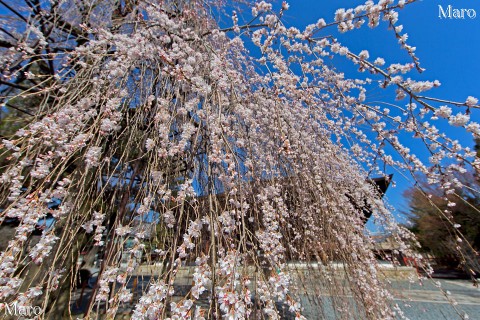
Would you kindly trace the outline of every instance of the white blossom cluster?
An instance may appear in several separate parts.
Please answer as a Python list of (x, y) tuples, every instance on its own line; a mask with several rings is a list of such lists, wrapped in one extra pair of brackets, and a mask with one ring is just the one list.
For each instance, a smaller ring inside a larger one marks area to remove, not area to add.
[[(416, 80), (415, 73), (424, 71), (399, 21), (399, 10), (412, 1), (370, 0), (354, 8), (338, 9), (328, 22), (322, 18), (301, 30), (282, 19), (289, 5), (260, 1), (252, 5), (250, 21), (235, 12), (225, 21), (233, 21), (233, 27), (219, 28), (216, 15), (226, 10), (210, 10), (203, 1), (189, 1), (182, 6), (170, 6), (168, 1), (136, 1), (132, 10), (121, 13), (109, 1), (100, 1), (106, 9), (92, 10), (89, 26), (72, 21), (87, 36), (70, 52), (51, 58), (63, 71), (46, 83), (38, 115), (12, 138), (1, 142), (11, 160), (1, 175), (4, 210), (1, 218), (18, 218), (19, 224), (6, 250), (0, 255), (0, 296), (26, 303), (34, 298), (48, 302), (61, 283), (63, 273), (75, 271), (70, 254), (83, 241), (106, 247), (98, 286), (85, 317), (105, 304), (108, 317), (114, 318), (120, 303), (132, 302), (133, 292), (127, 289), (127, 279), (147, 247), (144, 241), (154, 241), (164, 263), (136, 304), (132, 319), (208, 317), (204, 308), (194, 304), (207, 295), (216, 318), (246, 319), (258, 305), (263, 316), (274, 319), (281, 318), (275, 302), (285, 302), (298, 319), (304, 319), (301, 306), (295, 298), (299, 279), (287, 266), (290, 260), (319, 265), (323, 276), (305, 281), (318, 281), (342, 307), (338, 315), (349, 318), (348, 308), (360, 304), (364, 318), (386, 319), (395, 317), (392, 298), (380, 276), (371, 250), (373, 241), (364, 231), (364, 208), (371, 209), (373, 217), (401, 243), (402, 254), (418, 259), (412, 234), (397, 225), (375, 189), (367, 180), (370, 173), (387, 176), (391, 168), (413, 176), (424, 174), (430, 183), (440, 183), (446, 194), (463, 185), (456, 175), (480, 167), (474, 152), (441, 130), (445, 124), (480, 138), (480, 125), (472, 120), (479, 99), (471, 96), (460, 102), (425, 97), (423, 93), (440, 86), (439, 80)], [(365, 26), (386, 26), (411, 60), (397, 64), (364, 49), (356, 53), (338, 39), (320, 36), (332, 25), (342, 33)], [(63, 202), (52, 214), (58, 220), (52, 232), (45, 232), (35, 246), (26, 245), (39, 219), (45, 217), (52, 196)], [(31, 27), (19, 50), (6, 52), (9, 58), (30, 58), (47, 38), (40, 29)], [(176, 278), (184, 264), (195, 262), (191, 291), (183, 299), (174, 301)], [(331, 66), (331, 58), (340, 55), (358, 67), (361, 77), (355, 80)], [(355, 301), (344, 301), (342, 288), (335, 283), (334, 260), (342, 266)], [(369, 102), (378, 86), (393, 95), (389, 108)], [(150, 215), (155, 233), (152, 237), (134, 226), (139, 217), (145, 226)], [(47, 271), (22, 286), (31, 264)], [(423, 143), (414, 144), (428, 153), (427, 157), (404, 142), (406, 136)], [(120, 272), (119, 256), (128, 254), (127, 270)], [(127, 238), (132, 247), (124, 249)]]
[(169, 290), (168, 286), (162, 280), (152, 283), (149, 286), (148, 292), (147, 292), (140, 298), (139, 302), (136, 306), (131, 319), (139, 320), (150, 319), (158, 319), (162, 313), (165, 306), (164, 301), (167, 297)]
[(202, 294), (210, 288), (211, 284), (211, 277), (212, 275), (210, 265), (209, 267), (208, 262), (209, 256), (204, 256), (202, 257), (198, 257), (196, 260), (197, 267), (195, 267), (193, 276), (193, 280), (194, 284), (191, 290), (192, 295), (195, 299), (199, 299)]
[(47, 233), (46, 235), (42, 235), (41, 239), (40, 240), (34, 247), (30, 252), (29, 255), (36, 264), (41, 264), (46, 256), (48, 256), (53, 247), (54, 243), (59, 239), (58, 237), (51, 233)]
[(215, 289), (219, 303), (220, 310), (224, 318), (231, 319), (243, 319), (248, 318), (251, 312), (252, 305), (251, 296), (251, 292), (248, 286), (251, 283), (247, 276), (242, 279), (238, 265), (241, 261), (241, 259), (236, 252), (229, 251), (220, 259), (217, 274), (225, 280), (222, 286), (217, 286)]
[(103, 224), (106, 214), (100, 212), (94, 211), (92, 215), (91, 220), (87, 221), (86, 223), (82, 225), (82, 229), (83, 227), (87, 233), (91, 233), (95, 230), (94, 234), (95, 246), (102, 246), (104, 243), (102, 239), (103, 233), (105, 229), (105, 225), (104, 227)]
[(103, 272), (101, 277), (99, 280), (99, 286), (98, 293), (95, 298), (98, 301), (107, 301), (109, 297), (110, 289), (109, 283), (114, 283), (116, 280), (119, 269), (115, 267), (111, 267), (109, 268)]

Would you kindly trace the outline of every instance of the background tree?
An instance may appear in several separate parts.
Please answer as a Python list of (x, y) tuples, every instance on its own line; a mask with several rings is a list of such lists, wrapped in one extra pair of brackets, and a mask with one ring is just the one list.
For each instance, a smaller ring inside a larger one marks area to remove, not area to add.
[[(478, 106), (474, 96), (460, 102), (434, 99), (418, 94), (439, 85), (438, 81), (416, 81), (399, 74), (423, 70), (398, 22), (398, 11), (406, 1), (370, 1), (352, 10), (339, 9), (331, 24), (322, 19), (302, 30), (284, 24), (282, 18), (289, 5), (283, 2), (277, 9), (267, 2), (235, 6), (235, 13), (218, 1), (79, 1), (45, 2), (25, 1), (24, 12), (9, 6), (13, 19), (3, 33), (12, 35), (5, 48), (2, 73), (5, 103), (15, 98), (34, 97), (41, 100), (35, 104), (35, 117), (12, 137), (2, 141), (10, 160), (2, 175), (0, 193), (1, 217), (18, 218), (20, 222), (6, 250), (0, 255), (1, 298), (8, 303), (42, 306), (45, 318), (67, 313), (78, 253), (85, 243), (103, 247), (104, 258), (85, 318), (93, 317), (94, 310), (104, 310), (112, 319), (121, 304), (130, 301), (132, 294), (127, 284), (134, 268), (118, 269), (127, 236), (136, 244), (128, 250), (132, 261), (144, 248), (143, 233), (132, 228), (135, 219), (151, 211), (158, 212), (167, 231), (162, 233), (164, 265), (137, 303), (132, 317), (153, 319), (195, 314), (209, 318), (224, 316), (244, 318), (259, 308), (261, 317), (279, 317), (275, 302), (282, 301), (301, 319), (301, 309), (287, 264), (288, 258), (325, 266), (317, 269), (317, 290), (328, 291), (339, 317), (347, 317), (352, 309), (367, 319), (393, 316), (391, 297), (381, 280), (371, 248), (372, 240), (363, 232), (364, 218), (360, 203), (372, 209), (397, 238), (410, 239), (410, 232), (395, 224), (372, 185), (365, 181), (369, 173), (386, 174), (378, 168), (379, 163), (416, 173), (427, 173), (430, 183), (441, 183), (447, 193), (457, 171), (476, 165), (471, 151), (419, 119), (443, 117), (478, 136), (480, 127), (469, 119)], [(375, 27), (383, 20), (411, 59), (410, 63), (385, 66), (383, 58), (371, 61), (367, 50), (354, 54), (328, 31), (336, 27), (340, 33), (367, 25)], [(378, 80), (382, 88), (395, 87), (395, 99), (409, 98), (408, 104), (390, 111), (364, 102), (367, 92), (374, 86), (368, 78), (348, 79), (324, 60), (331, 56), (343, 56)], [(172, 304), (175, 278), (182, 263), (196, 263), (192, 290), (178, 303)], [(34, 246), (26, 245), (38, 219), (45, 216), (52, 196), (62, 200), (60, 208), (53, 213), (57, 221), (53, 230), (45, 231)], [(414, 132), (432, 152), (431, 166), (424, 163), (397, 138), (404, 132)], [(333, 258), (344, 265), (349, 285), (345, 287), (334, 274)], [(28, 67), (40, 58), (48, 68), (49, 76)], [(19, 89), (23, 77), (47, 79)], [(311, 297), (318, 305), (317, 316), (321, 316), (325, 302), (316, 295)], [(203, 293), (209, 296), (208, 307), (195, 306)], [(223, 28), (217, 23), (227, 16), (233, 23)], [(405, 243), (405, 256), (416, 256), (411, 246)], [(443, 164), (448, 157), (458, 158), (458, 163)], [(347, 290), (355, 299), (344, 300)], [(251, 286), (252, 269), (257, 270)], [(452, 116), (452, 107), (460, 111)], [(58, 299), (63, 292), (67, 300)]]
[[(433, 254), (439, 259), (438, 263), (452, 263), (456, 266), (461, 265), (478, 273), (480, 269), (478, 263), (478, 251), (480, 247), (480, 197), (470, 190), (478, 190), (478, 181), (471, 172), (460, 177), (464, 182), (465, 187), (456, 189), (454, 193), (446, 195), (438, 186), (423, 184), (421, 189), (413, 187), (406, 191), (405, 195), (409, 200), (409, 210), (407, 214), (411, 223), (410, 230), (415, 234), (422, 247), (422, 251)], [(455, 228), (449, 228), (452, 224)]]

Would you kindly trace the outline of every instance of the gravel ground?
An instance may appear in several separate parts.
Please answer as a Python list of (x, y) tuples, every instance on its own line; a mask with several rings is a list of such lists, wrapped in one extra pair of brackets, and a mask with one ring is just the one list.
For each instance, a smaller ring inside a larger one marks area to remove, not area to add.
[[(426, 281), (422, 284), (397, 280), (392, 283), (392, 291), (395, 297), (394, 303), (397, 303), (403, 312), (405, 317), (412, 320), (444, 320), (462, 319), (466, 313), (469, 320), (480, 320), (480, 289), (473, 286), (472, 282), (465, 280), (432, 280)], [(331, 303), (327, 297), (322, 297), (323, 313), (318, 304), (313, 302), (305, 295), (301, 295), (301, 302), (305, 309), (304, 314), (309, 319), (335, 319), (335, 314)], [(355, 315), (354, 310), (351, 310), (351, 319), (359, 319)], [(440, 285), (444, 293), (436, 286)], [(402, 319), (399, 315), (398, 319)]]

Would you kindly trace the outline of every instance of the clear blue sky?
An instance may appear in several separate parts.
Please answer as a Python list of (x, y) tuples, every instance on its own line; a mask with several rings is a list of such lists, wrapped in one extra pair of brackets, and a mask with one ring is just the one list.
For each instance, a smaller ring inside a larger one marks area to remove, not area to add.
[[(429, 96), (451, 100), (465, 101), (466, 97), (470, 95), (480, 98), (480, 87), (478, 79), (480, 74), (480, 0), (424, 0), (408, 5), (400, 11), (399, 24), (404, 25), (404, 30), (409, 36), (408, 44), (417, 47), (417, 55), (426, 71), (420, 75), (410, 74), (412, 78), (428, 80), (438, 80), (442, 83), (441, 87), (428, 92)], [(352, 52), (359, 52), (365, 48), (370, 52), (370, 57), (382, 56), (388, 63), (409, 61), (407, 55), (399, 49), (391, 30), (387, 30), (386, 24), (381, 24), (377, 29), (373, 30), (367, 27), (342, 35), (334, 34), (343, 43), (349, 47)], [(352, 8), (366, 1), (297, 0), (288, 2), (291, 8), (286, 12), (285, 20), (293, 25), (302, 26), (316, 22), (321, 16), (328, 22), (333, 20), (335, 10), (341, 7)], [(406, 202), (401, 193), (412, 184), (396, 173), (394, 179), (397, 183), (397, 187), (386, 192), (390, 203), (398, 210), (406, 209)], [(450, 19), (439, 19), (439, 4), (445, 9), (451, 4), (454, 8), (471, 8), (477, 12), (477, 16), (474, 20), (467, 18), (463, 20)], [(465, 146), (473, 146), (473, 140), (470, 134), (448, 131)], [(369, 100), (393, 102), (390, 95), (382, 92), (380, 88)], [(478, 122), (480, 118), (480, 111), (473, 110), (471, 118)], [(356, 68), (345, 65), (343, 71), (347, 73), (353, 73)]]

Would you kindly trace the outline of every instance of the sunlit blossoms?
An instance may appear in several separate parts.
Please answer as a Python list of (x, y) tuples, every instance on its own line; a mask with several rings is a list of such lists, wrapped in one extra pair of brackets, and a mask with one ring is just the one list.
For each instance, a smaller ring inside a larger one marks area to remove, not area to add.
[[(290, 4), (263, 1), (249, 4), (222, 4), (218, 1), (97, 1), (88, 8), (83, 3), (45, 4), (52, 12), (33, 19), (38, 24), (47, 19), (47, 30), (28, 24), (28, 34), (1, 58), (2, 81), (19, 76), (43, 80), (2, 99), (35, 97), (36, 115), (20, 131), (2, 142), (2, 150), (9, 161), (1, 171), (2, 218), (17, 218), (18, 224), (0, 259), (0, 296), (12, 303), (30, 296), (45, 308), (45, 317), (70, 314), (67, 305), (54, 302), (71, 295), (81, 267), (79, 255), (97, 257), (98, 279), (82, 309), (85, 319), (104, 313), (113, 319), (121, 306), (132, 304), (132, 319), (210, 319), (281, 318), (280, 304), (297, 319), (306, 319), (300, 297), (305, 286), (328, 295), (330, 303), (317, 294), (309, 296), (321, 313), (326, 304), (341, 305), (337, 316), (350, 318), (349, 310), (357, 310), (359, 318), (392, 319), (401, 312), (392, 301), (372, 251), (373, 240), (364, 229), (369, 215), (400, 243), (403, 256), (419, 260), (414, 237), (406, 229), (396, 224), (374, 184), (369, 181), (371, 175), (384, 177), (389, 184), (389, 171), (397, 170), (406, 175), (424, 174), (431, 183), (441, 183), (447, 193), (461, 183), (454, 174), (480, 166), (474, 152), (439, 129), (446, 124), (480, 138), (480, 126), (469, 118), (479, 104), (473, 96), (459, 102), (429, 98), (423, 94), (441, 85), (438, 80), (416, 81), (415, 73), (424, 71), (399, 22), (399, 9), (415, 1), (382, 0), (336, 11), (334, 17), (321, 17), (302, 30), (283, 21)], [(372, 57), (368, 50), (351, 51), (340, 35), (356, 28), (380, 26), (387, 28), (410, 60), (400, 63), (381, 57)], [(346, 77), (344, 72), (332, 66), (338, 55), (360, 71), (357, 79)], [(51, 216), (55, 221), (51, 229), (42, 231), (38, 242), (30, 243), (38, 221)], [(379, 88), (391, 95), (388, 108), (367, 101)], [(406, 136), (415, 140), (428, 156), (413, 151), (404, 140)], [(140, 285), (132, 278), (143, 272), (151, 277)], [(29, 67), (44, 56), (48, 58), (45, 66)], [(302, 278), (307, 267), (313, 278)], [(340, 284), (338, 273), (347, 274)], [(52, 74), (40, 74), (48, 66)], [(7, 59), (19, 61), (16, 68)], [(56, 33), (46, 34), (51, 26)]]

